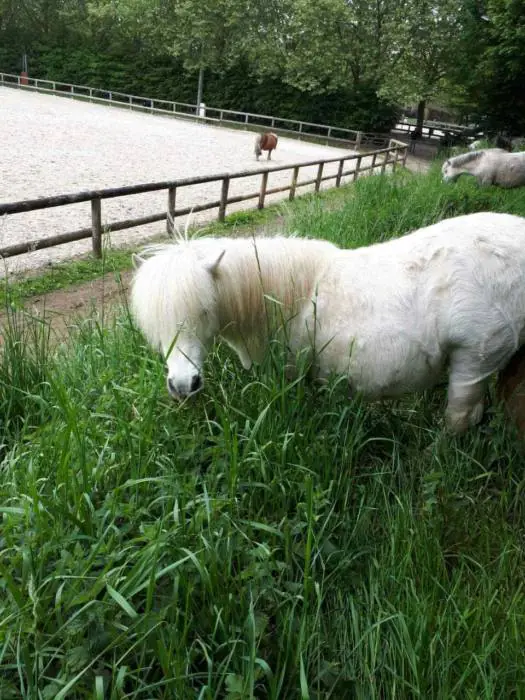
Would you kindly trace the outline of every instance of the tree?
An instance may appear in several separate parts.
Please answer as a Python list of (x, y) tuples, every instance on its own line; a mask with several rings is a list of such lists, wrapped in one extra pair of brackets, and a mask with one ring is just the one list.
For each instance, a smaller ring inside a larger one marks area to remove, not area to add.
[(484, 41), (482, 53), (478, 61), (474, 85), (478, 106), (478, 115), (491, 131), (507, 131), (514, 135), (525, 135), (525, 13), (522, 0), (488, 0), (482, 17)]
[[(130, 38), (139, 41), (151, 51), (158, 54), (169, 54), (181, 60), (185, 71), (199, 72), (199, 85), (201, 89), (204, 70), (223, 72), (240, 62), (254, 36), (261, 27), (269, 7), (263, 3), (254, 3), (249, 0), (216, 0), (212, 3), (204, 3), (199, 0), (162, 0), (158, 2), (146, 0), (90, 0), (89, 7), (91, 17), (101, 21), (109, 17), (120, 26), (123, 32)], [(203, 93), (199, 88), (198, 102)]]
[(461, 5), (457, 0), (411, 0), (404, 3), (402, 23), (405, 44), (395, 70), (386, 76), (380, 89), (381, 93), (404, 103), (417, 102), (417, 131), (421, 135), (426, 103), (449, 89), (447, 78), (461, 48), (463, 28)]
[(368, 84), (380, 85), (384, 74), (394, 66), (402, 49), (402, 38), (394, 30), (399, 11), (400, 0), (297, 0), (289, 7), (285, 22), (281, 24), (281, 35), (274, 38), (273, 44), (268, 46), (270, 53), (281, 55), (283, 76), (286, 81), (303, 90), (313, 92), (327, 92), (355, 85)]

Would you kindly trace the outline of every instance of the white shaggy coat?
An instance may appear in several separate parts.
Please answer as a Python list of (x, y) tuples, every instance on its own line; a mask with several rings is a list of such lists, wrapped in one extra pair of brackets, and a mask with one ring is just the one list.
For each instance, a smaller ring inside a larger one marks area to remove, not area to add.
[[(253, 239), (205, 238), (163, 246), (138, 266), (131, 294), (131, 310), (150, 343), (165, 353), (168, 369), (168, 388), (174, 396), (187, 396), (201, 387), (204, 357), (215, 336), (220, 335), (234, 348), (245, 368), (262, 358), (276, 319), (285, 320), (290, 356), (305, 348), (313, 348), (317, 375), (324, 378), (331, 373), (345, 374), (352, 389), (371, 399), (396, 396), (434, 386), (446, 365), (449, 369), (447, 421), (452, 430), (461, 431), (481, 420), (487, 377), (504, 366), (525, 340), (525, 218), (500, 213), (479, 213), (448, 219), (393, 240), (353, 250), (342, 250), (324, 241), (282, 237)], [(276, 312), (268, 315), (268, 305)]]
[(462, 174), (469, 174), (475, 177), (480, 185), (496, 185), (506, 188), (511, 188), (525, 185), (525, 152), (511, 153), (499, 148), (477, 150), (448, 159), (442, 166), (443, 181), (454, 181)]

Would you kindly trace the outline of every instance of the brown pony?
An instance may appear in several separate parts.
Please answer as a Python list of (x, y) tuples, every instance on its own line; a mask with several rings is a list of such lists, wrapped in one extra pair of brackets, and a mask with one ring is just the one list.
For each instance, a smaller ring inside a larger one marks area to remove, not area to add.
[(278, 140), (278, 136), (272, 132), (266, 132), (257, 135), (255, 142), (255, 154), (258, 161), (263, 150), (268, 151), (268, 160), (271, 160), (271, 152), (276, 148)]

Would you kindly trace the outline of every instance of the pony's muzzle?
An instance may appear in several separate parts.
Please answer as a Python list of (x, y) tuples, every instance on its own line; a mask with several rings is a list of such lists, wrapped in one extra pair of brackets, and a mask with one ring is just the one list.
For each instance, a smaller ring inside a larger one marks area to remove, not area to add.
[(191, 378), (187, 379), (178, 380), (168, 377), (167, 382), (168, 393), (174, 398), (180, 400), (195, 394), (201, 390), (203, 385), (202, 377), (199, 373), (195, 373)]

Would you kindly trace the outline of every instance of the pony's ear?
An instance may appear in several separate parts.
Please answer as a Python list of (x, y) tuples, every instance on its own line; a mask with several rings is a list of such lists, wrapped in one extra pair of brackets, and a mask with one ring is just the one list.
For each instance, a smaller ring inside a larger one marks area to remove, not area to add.
[(218, 268), (225, 254), (226, 250), (224, 248), (217, 258), (215, 258), (210, 261), (206, 261), (204, 265), (205, 269), (213, 276), (217, 275)]

